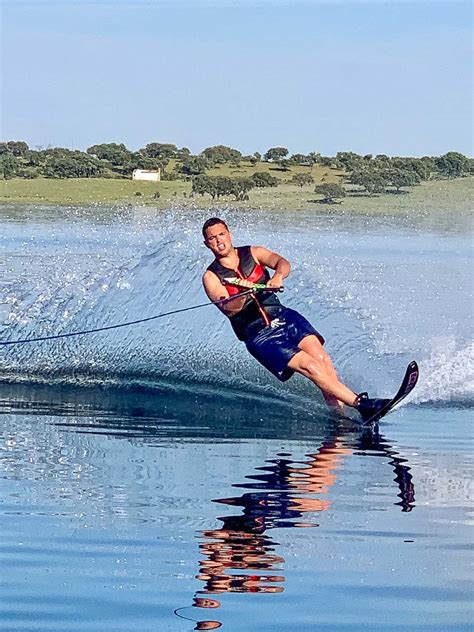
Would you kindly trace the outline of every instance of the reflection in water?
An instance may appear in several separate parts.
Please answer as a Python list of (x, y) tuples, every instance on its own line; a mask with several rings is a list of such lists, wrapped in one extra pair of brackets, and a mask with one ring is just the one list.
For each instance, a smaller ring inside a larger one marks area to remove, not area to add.
[(389, 457), (389, 463), (392, 465), (395, 476), (394, 481), (397, 483), (399, 490), (398, 496), (401, 500), (395, 504), (401, 507), (402, 512), (410, 512), (415, 505), (415, 491), (409, 466), (407, 464), (407, 459), (402, 458), (394, 449), (393, 447), (386, 443), (382, 435), (378, 433), (363, 433), (359, 439), (358, 444), (358, 448), (362, 450), (371, 450), (372, 455), (376, 454)]
[[(293, 461), (287, 453), (277, 454), (275, 459), (268, 460), (263, 467), (256, 468), (259, 473), (246, 477), (251, 481), (233, 486), (251, 490), (239, 496), (217, 499), (213, 502), (242, 508), (242, 514), (218, 517), (222, 524), (220, 528), (199, 532), (201, 558), (197, 578), (205, 584), (195, 595), (192, 606), (202, 608), (220, 608), (220, 601), (207, 596), (230, 592), (249, 593), (283, 593), (285, 577), (281, 572), (285, 559), (274, 552), (277, 544), (266, 531), (277, 528), (306, 528), (320, 526), (314, 521), (300, 519), (306, 514), (327, 511), (331, 503), (326, 499), (314, 496), (327, 494), (336, 479), (336, 472), (345, 457), (353, 453), (387, 457), (394, 470), (400, 501), (395, 504), (400, 506), (403, 512), (409, 512), (414, 506), (414, 488), (409, 466), (377, 431), (367, 431), (353, 437), (337, 433), (325, 441), (316, 453), (306, 455), (306, 461)], [(196, 622), (195, 630), (215, 629), (223, 624), (217, 620), (191, 620)], [(175, 611), (180, 617), (184, 607)]]
[[(15, 390), (16, 398), (0, 400), (0, 410), (8, 413), (25, 408), (31, 416), (48, 414), (48, 423), (60, 430), (88, 435), (103, 435), (128, 441), (134, 445), (160, 446), (181, 437), (201, 441), (263, 437), (296, 440), (309, 436), (321, 446), (298, 461), (289, 453), (278, 453), (233, 487), (241, 489), (240, 494), (214, 500), (231, 515), (219, 516), (220, 526), (198, 532), (200, 560), (197, 579), (202, 583), (191, 604), (175, 611), (178, 616), (191, 620), (198, 631), (221, 628), (222, 623), (210, 613), (218, 613), (224, 593), (283, 593), (285, 578), (285, 559), (279, 543), (273, 537), (272, 529), (318, 527), (316, 515), (332, 508), (328, 495), (345, 460), (352, 456), (384, 457), (393, 469), (398, 489), (396, 503), (403, 512), (410, 512), (414, 506), (414, 489), (409, 465), (378, 432), (361, 432), (353, 426), (335, 427), (302, 419), (292, 424), (285, 405), (246, 398), (240, 405), (226, 406), (221, 393), (175, 397), (166, 391), (147, 393), (106, 391), (88, 392), (84, 402), (80, 391), (71, 391), (66, 401), (62, 389), (26, 386)], [(28, 435), (24, 428), (18, 433), (14, 424), (11, 431), (13, 449), (6, 454), (8, 477), (23, 480), (60, 481), (60, 501), (92, 499), (87, 515), (97, 518), (100, 506), (108, 516), (127, 516), (135, 510), (135, 518), (151, 517), (136, 507), (159, 507), (161, 502), (140, 491), (138, 500), (132, 493), (138, 488), (125, 484), (128, 476), (139, 481), (146, 477), (143, 458), (134, 460), (135, 473), (131, 476), (128, 461), (122, 472), (115, 463), (112, 479), (104, 486), (101, 478), (111, 471), (103, 454), (95, 458), (93, 450), (103, 444), (69, 442), (63, 432), (53, 441), (41, 444), (34, 422)], [(27, 444), (29, 435), (36, 451), (18, 445), (20, 441)], [(210, 617), (197, 620), (191, 613), (208, 612)], [(36, 503), (43, 499), (41, 486), (39, 493), (31, 492)], [(364, 480), (358, 484), (364, 487), (371, 482)], [(255, 429), (255, 412), (260, 422)], [(58, 401), (56, 409), (51, 403), (56, 397)]]

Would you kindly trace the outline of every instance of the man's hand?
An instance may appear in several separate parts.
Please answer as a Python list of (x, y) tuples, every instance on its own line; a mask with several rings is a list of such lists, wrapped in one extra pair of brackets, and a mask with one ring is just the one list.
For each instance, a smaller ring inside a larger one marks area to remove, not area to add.
[(283, 275), (279, 273), (275, 273), (272, 278), (268, 281), (266, 285), (271, 288), (277, 288), (277, 289), (282, 287)]
[(282, 287), (282, 281), (289, 275), (291, 268), (290, 263), (280, 255), (260, 246), (252, 246), (251, 249), (252, 254), (255, 260), (262, 265), (274, 270), (275, 272), (271, 280), (267, 283), (267, 287), (278, 289)]

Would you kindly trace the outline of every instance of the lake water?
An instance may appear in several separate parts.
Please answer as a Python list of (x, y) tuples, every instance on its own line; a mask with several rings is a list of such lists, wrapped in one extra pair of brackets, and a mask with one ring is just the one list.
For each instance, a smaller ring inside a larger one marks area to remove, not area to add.
[[(406, 403), (382, 421), (378, 432), (362, 432), (355, 422), (333, 419), (315, 388), (299, 376), (281, 385), (249, 357), (220, 313), (212, 306), (105, 332), (0, 348), (1, 482), (0, 527), (0, 627), (9, 631), (175, 631), (223, 629), (228, 632), (368, 630), (457, 631), (473, 629), (472, 543), (474, 359), (473, 344), (472, 225), (449, 207), (441, 214), (406, 217), (221, 211), (232, 227), (236, 244), (263, 244), (288, 257), (294, 266), (281, 299), (307, 316), (324, 336), (341, 376), (355, 391), (392, 396), (410, 359), (419, 360), (421, 381)], [(3, 207), (1, 218), (1, 256), (0, 341), (6, 341), (78, 331), (137, 320), (205, 302), (199, 276), (211, 260), (199, 234), (204, 212), (175, 209), (160, 213), (147, 209), (71, 209)]]

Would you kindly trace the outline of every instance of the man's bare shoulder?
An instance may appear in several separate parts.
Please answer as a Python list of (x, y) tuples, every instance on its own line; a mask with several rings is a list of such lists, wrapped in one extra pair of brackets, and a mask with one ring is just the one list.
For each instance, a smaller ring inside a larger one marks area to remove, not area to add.
[(220, 284), (220, 281), (216, 274), (210, 270), (207, 270), (203, 273), (202, 278), (202, 282), (205, 287), (213, 286), (217, 284)]
[(206, 281), (210, 282), (214, 280), (214, 279), (218, 280), (218, 278), (216, 274), (210, 270), (205, 270), (203, 273), (202, 278), (202, 282), (205, 283)]
[(262, 264), (271, 266), (273, 261), (274, 261), (275, 257), (281, 257), (278, 254), (263, 246), (251, 246), (251, 252), (253, 257), (257, 262)]
[(266, 253), (270, 253), (272, 251), (269, 251), (267, 247), (257, 245), (253, 245), (251, 246), (250, 247), (252, 256), (257, 260), (259, 259), (259, 256), (265, 256)]

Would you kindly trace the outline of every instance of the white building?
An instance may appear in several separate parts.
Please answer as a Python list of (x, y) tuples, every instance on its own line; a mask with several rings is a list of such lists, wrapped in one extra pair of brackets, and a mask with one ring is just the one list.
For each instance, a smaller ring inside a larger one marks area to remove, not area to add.
[(160, 181), (161, 171), (160, 169), (151, 170), (139, 169), (134, 169), (132, 175), (132, 180), (149, 181), (156, 182)]

